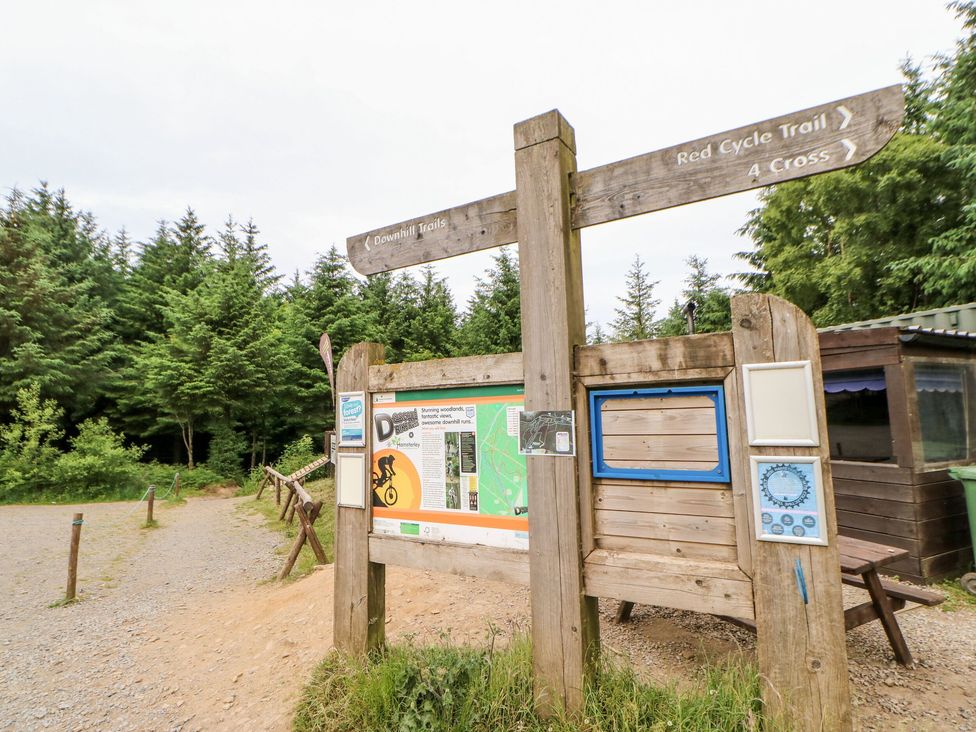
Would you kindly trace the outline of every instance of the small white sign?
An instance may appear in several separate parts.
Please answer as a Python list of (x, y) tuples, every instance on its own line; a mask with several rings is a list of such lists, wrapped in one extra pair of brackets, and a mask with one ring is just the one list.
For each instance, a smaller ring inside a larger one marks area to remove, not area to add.
[(336, 495), (338, 505), (345, 507), (366, 508), (365, 469), (365, 455), (358, 453), (338, 453), (336, 457), (337, 486)]
[(396, 399), (394, 392), (385, 392), (383, 393), (374, 393), (372, 396), (372, 404), (382, 404), (395, 403)]
[(748, 437), (750, 446), (820, 446), (811, 362), (805, 361), (746, 364), (742, 366)]
[(339, 394), (337, 419), (338, 447), (364, 447), (366, 443), (366, 405), (365, 392), (345, 392)]

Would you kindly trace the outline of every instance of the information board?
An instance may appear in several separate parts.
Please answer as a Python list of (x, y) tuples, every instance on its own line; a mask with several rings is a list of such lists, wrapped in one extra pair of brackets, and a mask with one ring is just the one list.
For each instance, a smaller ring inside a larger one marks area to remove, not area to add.
[(528, 500), (525, 457), (518, 454), (519, 414), (523, 409), (524, 389), (520, 386), (492, 386), (373, 394), (371, 495), (374, 533), (428, 540), (526, 549), (528, 545)]

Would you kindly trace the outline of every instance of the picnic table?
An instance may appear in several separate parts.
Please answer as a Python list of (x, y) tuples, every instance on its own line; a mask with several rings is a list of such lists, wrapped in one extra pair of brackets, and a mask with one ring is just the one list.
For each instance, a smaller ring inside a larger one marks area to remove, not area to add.
[[(877, 619), (881, 622), (898, 663), (910, 667), (914, 665), (913, 659), (894, 612), (904, 608), (908, 601), (930, 606), (936, 605), (944, 601), (944, 595), (879, 577), (878, 569), (909, 556), (908, 550), (844, 536), (837, 535), (842, 583), (868, 590), (870, 601), (845, 609), (845, 629), (850, 630)], [(615, 619), (618, 623), (628, 621), (634, 602), (621, 601)], [(722, 619), (753, 631), (757, 628), (753, 620), (718, 615)]]

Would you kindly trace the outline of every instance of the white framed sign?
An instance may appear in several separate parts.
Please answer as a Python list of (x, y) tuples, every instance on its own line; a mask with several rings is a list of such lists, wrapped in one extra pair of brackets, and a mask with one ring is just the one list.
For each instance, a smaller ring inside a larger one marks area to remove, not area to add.
[(361, 453), (337, 453), (336, 458), (336, 493), (337, 505), (346, 507), (361, 508), (366, 508), (366, 488), (365, 455)]
[(820, 446), (811, 361), (803, 361), (748, 364), (742, 365), (747, 427), (749, 444), (753, 446)]
[(337, 419), (338, 447), (364, 447), (366, 443), (366, 406), (365, 391), (339, 393)]
[(828, 545), (825, 519), (821, 461), (820, 456), (750, 456), (755, 514), (756, 536), (759, 541), (823, 545)]

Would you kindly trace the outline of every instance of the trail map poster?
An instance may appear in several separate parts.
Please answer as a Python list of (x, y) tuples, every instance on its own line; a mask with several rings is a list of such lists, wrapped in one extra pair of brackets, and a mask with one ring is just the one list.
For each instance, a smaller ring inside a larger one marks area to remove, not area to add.
[(371, 487), (374, 532), (411, 538), (525, 549), (528, 545), (528, 501), (525, 457), (518, 454), (519, 416), (524, 404), (524, 388), (520, 386), (477, 387), (373, 394), (373, 442)]

